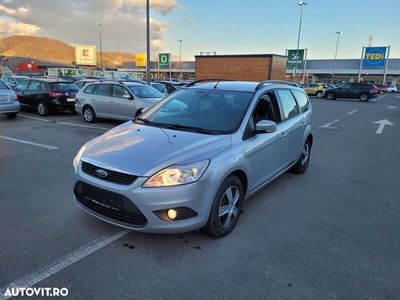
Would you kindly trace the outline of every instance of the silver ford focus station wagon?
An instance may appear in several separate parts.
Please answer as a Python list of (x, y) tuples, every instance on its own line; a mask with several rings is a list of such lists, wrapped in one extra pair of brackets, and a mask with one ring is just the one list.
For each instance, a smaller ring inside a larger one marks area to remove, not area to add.
[(191, 231), (202, 228), (212, 236), (221, 237), (232, 231), (239, 219), (243, 201), (281, 174), (289, 170), (299, 174), (304, 173), (308, 167), (313, 140), (312, 123), (312, 107), (306, 94), (299, 88), (281, 83), (267, 82), (247, 82), (215, 80), (204, 80), (194, 82), (165, 98), (134, 119), (117, 127), (87, 143), (80, 149), (73, 162), (75, 182), (74, 195), (77, 203), (83, 210), (104, 221), (132, 230), (157, 233), (175, 233)]

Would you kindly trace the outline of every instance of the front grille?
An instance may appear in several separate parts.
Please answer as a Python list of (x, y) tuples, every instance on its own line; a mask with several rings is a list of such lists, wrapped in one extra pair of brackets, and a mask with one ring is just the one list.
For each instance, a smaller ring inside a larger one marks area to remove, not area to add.
[(133, 225), (136, 227), (144, 227), (147, 223), (147, 219), (139, 209), (125, 196), (96, 187), (80, 181), (78, 181), (75, 186), (74, 191), (75, 196), (78, 202), (82, 204), (82, 205), (99, 214), (120, 222), (124, 225)]
[[(103, 180), (121, 184), (128, 185), (133, 183), (137, 178), (137, 176), (132, 175), (118, 172), (105, 169), (98, 167), (89, 163), (85, 162), (82, 161), (82, 169), (85, 173)], [(108, 175), (104, 177), (99, 177), (96, 172), (100, 170), (106, 171)]]

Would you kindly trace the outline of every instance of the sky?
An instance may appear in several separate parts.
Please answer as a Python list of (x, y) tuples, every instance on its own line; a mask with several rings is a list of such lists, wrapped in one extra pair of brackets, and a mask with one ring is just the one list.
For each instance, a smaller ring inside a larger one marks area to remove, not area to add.
[[(194, 60), (194, 56), (203, 51), (215, 51), (219, 54), (253, 54), (264, 53), (285, 54), (285, 49), (296, 49), (300, 11), (297, 0), (151, 0), (151, 34), (152, 56), (159, 52), (171, 52), (176, 60), (179, 54), (179, 40), (183, 40), (182, 45), (182, 59), (187, 60)], [(70, 44), (99, 44), (99, 28), (98, 23), (102, 23), (101, 27), (104, 50), (137, 53), (145, 51), (145, 0), (0, 0), (0, 37), (19, 34), (43, 36), (60, 39)], [(329, 59), (334, 57), (337, 31), (343, 31), (340, 40), (338, 58), (359, 58), (361, 54), (361, 47), (368, 45), (369, 36), (373, 35), (373, 46), (391, 46), (390, 57), (400, 58), (400, 0), (309, 0), (304, 9), (300, 48), (308, 48), (308, 59)]]

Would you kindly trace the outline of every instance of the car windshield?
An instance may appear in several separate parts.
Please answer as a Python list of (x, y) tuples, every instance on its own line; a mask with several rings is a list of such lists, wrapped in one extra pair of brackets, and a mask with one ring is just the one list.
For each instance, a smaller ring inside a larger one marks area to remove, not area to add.
[(17, 83), (19, 83), (27, 79), (26, 77), (14, 77), (14, 78)]
[(53, 89), (53, 90), (60, 91), (75, 91), (80, 90), (72, 83), (65, 83), (59, 82), (61, 83), (52, 83), (51, 85)]
[(1, 81), (0, 82), (0, 89), (9, 89), (9, 87)]
[(150, 86), (142, 84), (138, 85), (127, 85), (127, 86), (137, 97), (144, 98), (162, 98), (165, 96), (156, 89)]
[(155, 126), (181, 130), (191, 131), (209, 134), (226, 134), (231, 133), (237, 130), (245, 114), (253, 96), (253, 92), (222, 91), (190, 89), (181, 89), (166, 98), (145, 112), (137, 118), (135, 122), (139, 122)]

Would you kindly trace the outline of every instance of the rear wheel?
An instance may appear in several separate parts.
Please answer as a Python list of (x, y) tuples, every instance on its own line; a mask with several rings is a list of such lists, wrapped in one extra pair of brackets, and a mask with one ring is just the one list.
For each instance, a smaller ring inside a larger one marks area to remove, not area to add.
[(330, 100), (335, 100), (336, 98), (334, 94), (332, 93), (328, 93), (327, 95), (327, 99)]
[(47, 106), (44, 102), (42, 102), (42, 101), (38, 103), (37, 108), (37, 113), (41, 116), (48, 116), (50, 111), (49, 110)]
[(306, 171), (309, 164), (311, 152), (311, 143), (309, 139), (305, 142), (301, 154), (298, 160), (291, 170), (292, 173), (301, 174), (302, 174)]
[(97, 118), (94, 109), (90, 106), (88, 105), (83, 108), (83, 117), (85, 121), (85, 122), (89, 123), (93, 123), (97, 121)]
[(369, 98), (367, 94), (361, 94), (359, 98), (361, 102), (365, 102), (369, 100)]
[(205, 232), (212, 236), (220, 238), (228, 234), (233, 230), (237, 223), (239, 218), (244, 197), (244, 193), (242, 184), (238, 177), (231, 175), (222, 183), (214, 199), (207, 225), (204, 228)]
[(16, 118), (18, 113), (9, 113), (5, 115), (7, 116), (7, 118), (11, 119), (15, 119)]

